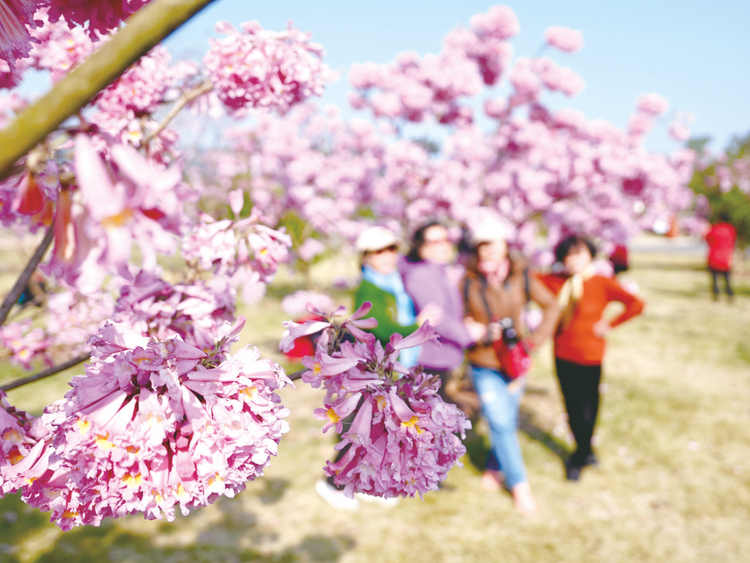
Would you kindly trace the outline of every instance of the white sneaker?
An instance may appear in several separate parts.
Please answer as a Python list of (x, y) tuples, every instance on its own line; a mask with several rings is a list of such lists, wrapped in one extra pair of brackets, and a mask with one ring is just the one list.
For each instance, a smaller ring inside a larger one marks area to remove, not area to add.
[(397, 506), (401, 501), (400, 497), (385, 498), (373, 495), (362, 493), (356, 493), (355, 496), (361, 500), (366, 502), (376, 504), (383, 507), (390, 508)]
[(343, 491), (339, 490), (332, 486), (325, 480), (320, 479), (315, 485), (315, 489), (319, 496), (334, 508), (351, 511), (357, 511), (360, 507), (359, 501), (355, 498), (351, 499), (345, 496)]

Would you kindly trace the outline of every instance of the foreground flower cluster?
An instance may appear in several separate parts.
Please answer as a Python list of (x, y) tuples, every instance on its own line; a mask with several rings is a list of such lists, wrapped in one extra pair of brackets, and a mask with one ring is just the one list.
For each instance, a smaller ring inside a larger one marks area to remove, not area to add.
[(287, 409), (281, 405), (275, 391), (290, 382), (278, 364), (260, 358), (257, 349), (245, 347), (232, 356), (227, 350), (245, 324), (242, 316), (234, 326), (227, 324), (218, 331), (214, 349), (207, 353), (176, 338), (154, 342), (115, 323), (107, 323), (92, 340), (93, 354), (84, 375), (75, 377), (65, 398), (47, 408), (43, 417), (33, 420), (3, 404), (0, 413), (3, 450), (0, 465), (3, 494), (21, 489), (23, 502), (51, 513), (51, 519), (65, 530), (84, 524), (98, 525), (104, 518), (115, 518), (142, 511), (147, 519), (173, 519), (177, 505), (184, 515), (191, 509), (212, 503), (221, 495), (232, 497), (245, 488), (246, 482), (262, 475), (283, 433), (287, 431)]
[[(336, 461), (328, 461), (325, 470), (350, 498), (357, 492), (388, 498), (400, 496), (413, 496), (437, 489), (453, 465), (460, 465), (459, 459), (466, 451), (458, 436), (465, 437), (465, 431), (472, 426), (465, 414), (452, 404), (445, 403), (437, 393), (440, 383), (439, 378), (422, 372), (421, 367), (409, 370), (397, 361), (400, 350), (419, 345), (435, 337), (433, 328), (427, 323), (405, 339), (396, 333), (385, 348), (371, 335), (361, 329), (376, 327), (376, 319), (362, 319), (370, 310), (372, 304), (366, 303), (338, 327), (332, 320), (343, 312), (340, 308), (328, 315), (310, 306), (310, 312), (326, 321), (313, 320), (303, 323), (286, 322), (287, 331), (281, 345), (282, 351), (289, 351), (296, 337), (323, 332), (318, 340), (315, 355), (302, 360), (308, 370), (302, 374), (302, 380), (316, 388), (322, 386), (326, 391), (324, 407), (315, 410), (315, 417), (326, 422), (323, 433), (332, 428), (342, 436), (335, 449), (343, 453)], [(342, 341), (347, 334), (355, 341)], [(345, 425), (345, 419), (352, 415), (353, 420)]]

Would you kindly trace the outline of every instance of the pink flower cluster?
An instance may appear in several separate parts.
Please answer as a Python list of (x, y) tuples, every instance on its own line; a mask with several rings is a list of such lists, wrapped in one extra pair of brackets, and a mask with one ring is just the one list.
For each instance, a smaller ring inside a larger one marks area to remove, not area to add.
[(459, 105), (459, 98), (479, 94), (483, 84), (495, 84), (509, 63), (513, 49), (506, 40), (518, 32), (518, 23), (512, 11), (506, 7), (494, 7), (485, 15), (473, 16), (471, 30), (459, 28), (446, 35), (441, 54), (421, 57), (412, 52), (401, 53), (392, 65), (369, 63), (352, 66), (349, 79), (355, 90), (348, 99), (355, 109), (370, 108), (376, 117), (419, 122), (432, 115), (439, 123), (460, 125), (472, 123), (471, 108)]
[[(282, 350), (290, 349), (295, 336), (324, 331), (318, 341), (315, 356), (302, 359), (308, 369), (301, 378), (314, 387), (326, 388), (324, 407), (315, 410), (315, 417), (326, 422), (323, 433), (332, 428), (343, 436), (335, 449), (344, 452), (337, 462), (328, 461), (325, 470), (350, 497), (359, 492), (386, 498), (421, 495), (438, 487), (466, 450), (457, 434), (462, 436), (471, 425), (467, 418), (455, 405), (445, 403), (437, 393), (440, 383), (439, 378), (423, 373), (421, 367), (411, 371), (398, 363), (397, 358), (401, 349), (419, 345), (434, 337), (434, 330), (427, 323), (405, 339), (396, 333), (385, 348), (370, 334), (361, 330), (377, 325), (375, 319), (362, 319), (370, 310), (372, 304), (366, 303), (338, 327), (332, 321), (342, 310), (331, 312), (325, 321), (309, 321), (303, 324), (286, 322), (287, 331), (281, 345)], [(354, 336), (355, 342), (341, 342), (342, 334), (347, 332)], [(354, 414), (352, 424), (345, 430), (342, 419)], [(327, 316), (312, 306), (309, 311), (320, 317)]]
[(0, 2), (0, 88), (14, 86), (16, 82), (17, 60), (27, 57), (31, 49), (32, 38), (29, 30), (36, 28), (37, 23), (34, 19), (34, 14), (44, 0), (14, 0), (9, 2), (5, 1)]
[(47, 363), (49, 359), (46, 354), (49, 345), (49, 341), (46, 337), (45, 331), (40, 328), (32, 328), (31, 319), (27, 319), (22, 321), (8, 324), (0, 327), (0, 346), (7, 349), (9, 353), (11, 361), (27, 370), (31, 370), (31, 363), (38, 355), (42, 355)]
[(151, 0), (47, 0), (49, 4), (49, 15), (52, 22), (64, 19), (72, 29), (75, 25), (82, 26), (88, 22), (87, 32), (93, 40), (97, 40), (99, 35), (107, 34), (117, 28), (120, 24)]
[(146, 159), (129, 146), (115, 145), (110, 147), (111, 163), (104, 162), (85, 135), (78, 135), (76, 139), (75, 167), (79, 191), (73, 192), (61, 191), (55, 221), (56, 238), (53, 256), (47, 270), (74, 285), (85, 269), (87, 276), (80, 282), (98, 287), (104, 274), (115, 271), (127, 279), (133, 278), (128, 269), (132, 241), (139, 244), (143, 258), (143, 269), (153, 271), (156, 266), (156, 253), (173, 253), (177, 246), (176, 236), (187, 230), (187, 218), (183, 213), (183, 202), (191, 199), (193, 191), (183, 183), (181, 169), (176, 165), (166, 170)]
[(237, 221), (227, 220), (216, 221), (205, 214), (201, 214), (200, 221), (183, 239), (181, 248), (183, 257), (190, 265), (226, 278), (234, 288), (242, 287), (244, 300), (248, 303), (254, 302), (263, 296), (265, 284), (271, 281), (280, 264), (288, 259), (291, 238), (282, 229), (275, 230), (259, 223), (261, 215), (257, 212), (248, 217)]
[(87, 295), (68, 287), (59, 292), (49, 292), (47, 299), (47, 321), (45, 329), (51, 347), (62, 349), (69, 355), (76, 356), (88, 350), (87, 343), (88, 339), (97, 332), (100, 326), (107, 320), (112, 318), (115, 310), (115, 300), (110, 292), (104, 289)]
[(545, 41), (551, 46), (568, 53), (574, 53), (580, 50), (583, 46), (583, 37), (582, 32), (561, 26), (550, 26), (545, 32)]
[(215, 30), (228, 36), (222, 39), (211, 39), (211, 48), (203, 60), (209, 78), (213, 83), (215, 92), (231, 114), (240, 114), (253, 107), (277, 109), (283, 112), (295, 104), (322, 93), (326, 81), (332, 79), (333, 75), (321, 61), (323, 50), (321, 46), (310, 41), (311, 34), (302, 32), (289, 26), (285, 32), (274, 32), (265, 30), (255, 21), (243, 23), (241, 32), (227, 22), (218, 23)]
[(75, 377), (65, 398), (47, 409), (40, 422), (51, 432), (25, 454), (21, 451), (2, 470), (5, 492), (21, 488), (23, 501), (52, 514), (51, 519), (65, 530), (78, 525), (99, 525), (103, 518), (115, 518), (142, 511), (147, 519), (162, 518), (173, 519), (176, 505), (184, 512), (213, 502), (222, 495), (231, 497), (245, 488), (246, 482), (261, 476), (288, 425), (283, 419), (289, 413), (280, 403), (275, 391), (290, 382), (278, 364), (260, 359), (257, 349), (246, 347), (232, 356), (225, 351), (228, 343), (235, 340), (245, 321), (242, 317), (234, 327), (227, 325), (219, 331), (215, 349), (207, 353), (176, 338), (154, 342), (117, 324), (107, 323), (92, 340), (93, 351), (92, 362), (86, 366), (85, 375)]
[(132, 284), (124, 285), (115, 307), (114, 320), (121, 323), (139, 334), (158, 340), (164, 340), (178, 335), (183, 341), (204, 351), (210, 351), (214, 346), (217, 330), (223, 323), (234, 319), (235, 305), (235, 292), (224, 277), (216, 277), (206, 281), (198, 280), (191, 284), (181, 284), (171, 285), (150, 272), (141, 271), (136, 277)]
[(281, 307), (283, 311), (292, 316), (298, 316), (307, 313), (307, 304), (310, 303), (315, 309), (323, 311), (333, 310), (335, 306), (333, 299), (327, 295), (305, 290), (300, 290), (285, 296), (281, 302)]
[[(48, 432), (41, 423), (41, 420), (11, 406), (4, 391), (0, 391), (0, 441), (0, 499), (6, 494), (14, 492), (18, 488), (17, 479), (12, 476), (19, 472), (15, 466), (26, 458)], [(41, 449), (43, 445), (35, 449)]]

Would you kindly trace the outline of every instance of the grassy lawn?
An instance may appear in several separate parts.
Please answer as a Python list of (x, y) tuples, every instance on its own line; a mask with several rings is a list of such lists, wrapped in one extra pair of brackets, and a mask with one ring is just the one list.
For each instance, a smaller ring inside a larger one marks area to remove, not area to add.
[[(469, 451), (462, 468), (454, 468), (442, 490), (426, 495), (424, 501), (409, 499), (391, 509), (366, 504), (355, 514), (334, 511), (312, 489), (332, 448), (332, 437), (320, 433), (321, 424), (310, 416), (323, 395), (302, 385), (281, 393), (291, 412), (291, 430), (281, 443), (279, 455), (262, 480), (252, 483), (236, 499), (225, 499), (171, 523), (146, 521), (136, 516), (62, 534), (44, 515), (23, 505), (15, 494), (0, 501), (0, 561), (15, 562), (152, 562), (225, 562), (246, 561), (291, 562), (646, 562), (747, 562), (750, 556), (750, 274), (734, 276), (739, 293), (733, 304), (711, 301), (707, 276), (698, 257), (643, 254), (632, 256), (633, 268), (625, 277), (637, 281), (648, 303), (645, 315), (612, 332), (605, 364), (604, 393), (597, 436), (601, 468), (585, 471), (579, 483), (564, 482), (562, 460), (570, 445), (557, 385), (551, 370), (551, 348), (540, 349), (524, 400), (521, 440), (531, 484), (541, 506), (538, 516), (518, 517), (507, 494), (484, 492), (478, 481), (487, 448), (481, 420), (468, 442)], [(275, 347), (281, 334), (280, 297), (300, 281), (279, 278), (261, 305), (243, 311), (250, 321), (243, 337), (279, 360)], [(9, 393), (14, 405), (35, 412), (64, 393), (70, 373)], [(326, 282), (325, 271), (312, 276), (319, 285)]]

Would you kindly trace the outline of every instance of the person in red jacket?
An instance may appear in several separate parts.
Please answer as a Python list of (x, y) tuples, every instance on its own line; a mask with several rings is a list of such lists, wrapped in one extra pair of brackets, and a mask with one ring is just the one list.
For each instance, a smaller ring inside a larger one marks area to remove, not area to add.
[(708, 244), (708, 267), (712, 275), (712, 279), (713, 283), (712, 288), (714, 300), (718, 300), (720, 292), (718, 282), (718, 276), (724, 276), (725, 291), (730, 302), (734, 296), (730, 282), (730, 277), (733, 260), (733, 254), (737, 236), (735, 228), (727, 222), (729, 218), (724, 214), (720, 214), (720, 222), (712, 226), (705, 237)]
[[(597, 463), (591, 444), (599, 406), (599, 387), (601, 380), (603, 355), (605, 350), (605, 336), (608, 331), (642, 312), (644, 304), (640, 299), (628, 292), (614, 279), (598, 275), (592, 263), (597, 249), (590, 240), (580, 235), (573, 235), (560, 242), (555, 250), (556, 260), (564, 266), (564, 273), (543, 275), (538, 278), (556, 295), (562, 312), (558, 324), (554, 341), (556, 371), (568, 416), (569, 425), (578, 447), (566, 463), (566, 476), (568, 480), (577, 481), (583, 468)], [(624, 303), (625, 309), (617, 318), (610, 321), (601, 317), (606, 307), (612, 300)]]

